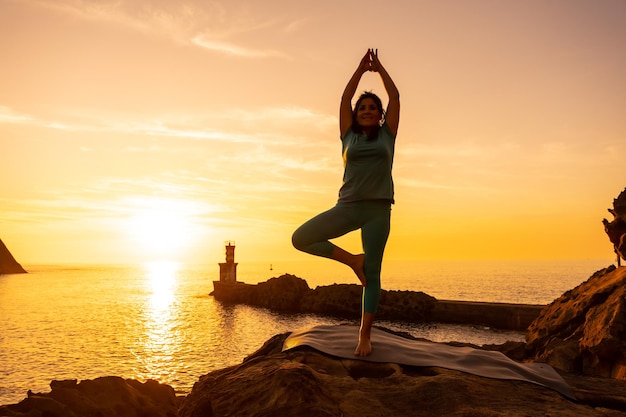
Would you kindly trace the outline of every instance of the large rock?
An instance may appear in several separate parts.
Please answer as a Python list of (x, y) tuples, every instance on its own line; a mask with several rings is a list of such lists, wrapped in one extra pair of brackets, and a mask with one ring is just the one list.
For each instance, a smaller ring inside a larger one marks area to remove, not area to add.
[(23, 269), (23, 268), (15, 259), (1, 239), (0, 240), (0, 274), (13, 274), (24, 273), (28, 272)]
[(610, 223), (607, 219), (603, 219), (604, 229), (614, 247), (614, 252), (616, 253), (618, 266), (620, 266), (621, 260), (626, 260), (626, 187), (613, 202), (613, 208), (609, 208), (608, 210), (614, 217)]
[(228, 303), (241, 303), (271, 309), (282, 312), (299, 312), (302, 298), (311, 290), (305, 280), (289, 274), (282, 275), (284, 276), (272, 278), (267, 281), (253, 285), (240, 282), (228, 283), (214, 282), (214, 290), (211, 294), (218, 300)]
[(17, 404), (0, 407), (0, 416), (29, 417), (82, 417), (86, 416), (103, 417), (175, 417), (180, 401), (176, 396), (173, 388), (150, 379), (144, 383), (134, 380), (111, 376), (88, 380), (84, 380), (79, 383), (75, 380), (57, 381), (51, 381), (51, 389), (49, 393), (34, 394), (29, 391), (27, 398)]
[(299, 348), (285, 353), (280, 352), (286, 333), (270, 339), (260, 350), (244, 360), (242, 364), (210, 373), (200, 378), (184, 401), (179, 411), (179, 417), (222, 416), (252, 417), (329, 416), (357, 417), (382, 416), (568, 416), (621, 416), (626, 409), (626, 383), (612, 379), (588, 378), (564, 375), (579, 400), (571, 401), (554, 391), (534, 384), (518, 381), (490, 379), (442, 368), (405, 366), (392, 363), (377, 363), (335, 358), (306, 347)]
[(530, 357), (547, 362), (556, 368), (568, 371), (626, 380), (626, 267), (616, 268), (612, 266), (596, 273), (578, 287), (565, 293), (559, 298), (543, 309), (539, 316), (529, 327), (526, 335), (527, 349)]

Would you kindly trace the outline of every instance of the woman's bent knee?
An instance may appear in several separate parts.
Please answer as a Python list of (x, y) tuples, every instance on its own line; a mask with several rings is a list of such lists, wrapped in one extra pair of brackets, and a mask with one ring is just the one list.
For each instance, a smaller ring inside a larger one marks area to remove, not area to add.
[(292, 235), (292, 245), (297, 249), (301, 251), (305, 251), (305, 249), (308, 245), (308, 241), (307, 243), (304, 238), (305, 237), (300, 228), (299, 227)]

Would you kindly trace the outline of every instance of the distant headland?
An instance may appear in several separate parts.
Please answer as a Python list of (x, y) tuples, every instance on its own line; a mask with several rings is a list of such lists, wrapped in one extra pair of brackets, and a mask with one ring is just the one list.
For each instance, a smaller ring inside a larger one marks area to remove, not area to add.
[(28, 273), (15, 259), (1, 239), (0, 240), (0, 274), (9, 274)]

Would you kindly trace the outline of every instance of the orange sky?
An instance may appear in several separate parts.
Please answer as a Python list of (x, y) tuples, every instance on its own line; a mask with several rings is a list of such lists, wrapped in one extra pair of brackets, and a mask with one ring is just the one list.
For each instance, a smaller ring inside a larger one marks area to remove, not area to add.
[[(387, 259), (614, 258), (601, 223), (607, 208), (626, 185), (626, 24), (626, 2), (619, 0), (339, 1), (298, 2), (288, 1), (157, 1), (3, 0), (0, 9), (0, 237), (22, 264), (69, 262), (122, 263), (149, 260), (222, 261), (224, 240), (236, 240), (238, 261), (310, 259), (290, 246), (291, 232), (311, 216), (334, 205), (342, 174), (337, 114), (342, 89), (368, 47), (374, 47), (401, 91), (402, 109), (394, 169), (396, 197)], [(359, 90), (371, 89), (385, 96), (377, 75), (367, 73)], [(358, 235), (342, 239), (348, 250), (358, 250)]]

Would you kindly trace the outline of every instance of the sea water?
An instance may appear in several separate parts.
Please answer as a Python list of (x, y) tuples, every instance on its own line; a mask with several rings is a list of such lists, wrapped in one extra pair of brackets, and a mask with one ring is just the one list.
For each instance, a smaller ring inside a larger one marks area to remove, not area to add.
[[(209, 295), (220, 273), (217, 265), (182, 265), (174, 263), (157, 262), (130, 266), (25, 266), (29, 274), (0, 275), (0, 404), (14, 403), (24, 398), (27, 391), (48, 392), (50, 380), (76, 379), (80, 380), (112, 375), (141, 380), (154, 379), (172, 386), (181, 394), (187, 393), (200, 376), (214, 370), (239, 363), (273, 335), (320, 324), (347, 323), (335, 318), (304, 314), (286, 315), (244, 305), (224, 306)], [(383, 268), (383, 289), (423, 291), (439, 299), (538, 304), (546, 304), (587, 279), (594, 272), (611, 264), (611, 259), (590, 260), (526, 261), (386, 261)], [(346, 267), (323, 259), (309, 262), (259, 263), (239, 263), (238, 280), (255, 283), (287, 273), (306, 279), (310, 287), (340, 283), (353, 283), (355, 279)], [(523, 340), (523, 333), (472, 326), (376, 322), (386, 327), (438, 342), (457, 341), (479, 345)]]

